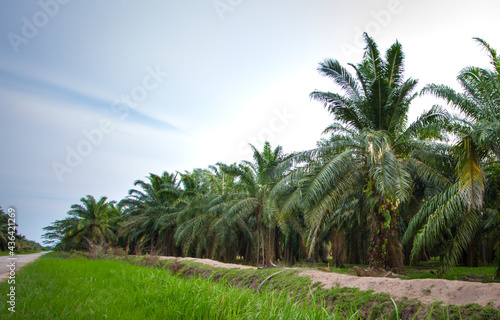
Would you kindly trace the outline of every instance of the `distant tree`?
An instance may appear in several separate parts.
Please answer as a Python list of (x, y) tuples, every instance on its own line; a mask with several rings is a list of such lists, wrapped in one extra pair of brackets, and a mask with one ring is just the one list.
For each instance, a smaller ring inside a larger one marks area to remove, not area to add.
[(8, 215), (4, 212), (2, 208), (0, 206), (0, 251), (6, 251), (7, 249), (9, 240), (8, 239)]

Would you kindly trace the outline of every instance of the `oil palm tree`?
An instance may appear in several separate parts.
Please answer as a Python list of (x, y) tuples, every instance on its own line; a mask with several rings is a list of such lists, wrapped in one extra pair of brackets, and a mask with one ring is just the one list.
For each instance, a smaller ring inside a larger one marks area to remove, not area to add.
[(61, 250), (65, 251), (77, 248), (73, 244), (66, 241), (61, 241), (71, 230), (77, 228), (78, 221), (72, 217), (68, 217), (62, 220), (55, 220), (52, 224), (42, 229), (46, 232), (41, 237), (45, 240), (42, 242), (46, 245), (53, 246), (55, 250)]
[[(312, 231), (310, 238), (314, 241), (315, 235), (326, 221), (332, 219), (331, 215), (344, 215), (361, 210), (367, 211), (371, 236), (371, 247), (369, 255), (369, 265), (375, 269), (390, 269), (396, 272), (404, 272), (403, 255), (398, 226), (398, 214), (400, 207), (411, 197), (413, 182), (408, 160), (413, 151), (427, 146), (420, 138), (436, 137), (441, 133), (437, 122), (444, 119), (446, 115), (442, 109), (436, 107), (425, 113), (412, 124), (407, 125), (408, 108), (415, 97), (414, 92), (418, 80), (404, 78), (404, 56), (401, 44), (397, 41), (387, 50), (384, 61), (375, 42), (365, 33), (366, 47), (362, 62), (356, 65), (348, 64), (353, 68), (354, 76), (336, 60), (327, 59), (320, 63), (318, 70), (321, 75), (331, 78), (344, 92), (344, 94), (320, 91), (313, 91), (310, 95), (312, 99), (322, 102), (334, 118), (334, 123), (325, 129), (325, 133), (331, 133), (330, 139), (317, 148), (296, 156), (295, 161), (304, 161), (309, 164), (300, 169), (303, 175), (296, 175), (295, 180), (300, 187), (300, 193), (308, 224)], [(420, 167), (421, 172), (431, 168)]]
[[(409, 232), (419, 231), (414, 240), (414, 246), (412, 252), (412, 260), (416, 262), (422, 249), (443, 242), (441, 235), (445, 232), (453, 231), (452, 238), (447, 240), (443, 252), (443, 265), (441, 271), (443, 273), (456, 264), (462, 253), (472, 241), (479, 227), (480, 219), (485, 209), (484, 205), (484, 198), (488, 173), (485, 168), (488, 163), (496, 163), (500, 155), (500, 71), (500, 58), (492, 47), (482, 39), (474, 38), (487, 52), (490, 58), (493, 69), (489, 69), (474, 67), (467, 67), (460, 72), (457, 79), (464, 91), (460, 93), (445, 85), (430, 84), (423, 89), (422, 93), (429, 93), (443, 99), (451, 106), (459, 110), (464, 117), (456, 118), (453, 124), (450, 128), (458, 138), (451, 151), (456, 159), (456, 171), (457, 179), (447, 185), (445, 190), (431, 198), (422, 208), (411, 222)], [(410, 241), (410, 233), (406, 234), (405, 241)]]
[(175, 233), (175, 238), (177, 245), (181, 247), (184, 255), (189, 256), (217, 258), (224, 257), (222, 258), (227, 259), (226, 255), (219, 255), (214, 248), (214, 242), (210, 232), (211, 225), (218, 216), (218, 210), (211, 210), (214, 205), (214, 197), (220, 194), (224, 194), (225, 187), (224, 182), (229, 185), (228, 181), (216, 166), (210, 166), (209, 170), (196, 169), (191, 173), (187, 172), (182, 175), (183, 186), (185, 191), (180, 199), (183, 205), (177, 216), (177, 227)]
[(116, 221), (119, 215), (119, 211), (114, 208), (114, 201), (107, 201), (107, 197), (101, 197), (98, 202), (92, 195), (88, 195), (80, 200), (82, 204), (73, 204), (68, 212), (69, 217), (64, 221), (64, 235), (61, 240), (64, 243), (70, 243), (72, 247), (79, 248), (86, 247), (88, 242), (99, 243), (116, 244), (117, 239), (116, 232)]
[(8, 247), (9, 237), (9, 226), (8, 222), (9, 216), (5, 213), (1, 207), (0, 208), (0, 251), (6, 251)]
[[(235, 177), (239, 182), (232, 193), (225, 196), (229, 199), (224, 207), (224, 216), (227, 221), (246, 221), (252, 230), (254, 242), (253, 251), (253, 255), (256, 259), (257, 264), (269, 265), (275, 259), (278, 218), (279, 212), (276, 201), (270, 196), (273, 188), (281, 177), (276, 176), (274, 170), (279, 164), (287, 158), (283, 152), (282, 147), (278, 146), (273, 150), (268, 142), (265, 142), (262, 153), (252, 145), (254, 162), (244, 161), (239, 166), (222, 166), (223, 171)], [(241, 228), (245, 231), (249, 230), (240, 223)]]
[(178, 198), (180, 197), (182, 192), (179, 188), (179, 184), (176, 180), (178, 175), (165, 172), (161, 175), (150, 174), (148, 178), (149, 182), (138, 180), (133, 185), (138, 186), (143, 190), (133, 189), (129, 191), (129, 196), (121, 201), (118, 206), (124, 208), (123, 222), (120, 230), (120, 234), (127, 238), (127, 242), (135, 251), (140, 252), (143, 248), (149, 247), (149, 253), (154, 253), (160, 249), (166, 254), (173, 254), (176, 250), (174, 243), (173, 236), (176, 225), (176, 221), (178, 209), (176, 207)]
[(249, 257), (245, 249), (252, 244), (253, 237), (247, 220), (239, 214), (231, 214), (226, 211), (239, 196), (238, 192), (241, 191), (241, 184), (237, 184), (235, 175), (227, 172), (237, 168), (236, 164), (228, 165), (220, 163), (207, 169), (197, 169), (184, 176), (189, 183), (185, 185), (185, 189), (192, 189), (182, 200), (184, 206), (178, 215), (175, 237), (178, 245), (182, 247), (184, 255), (217, 259), (227, 262), (233, 259), (238, 255)]

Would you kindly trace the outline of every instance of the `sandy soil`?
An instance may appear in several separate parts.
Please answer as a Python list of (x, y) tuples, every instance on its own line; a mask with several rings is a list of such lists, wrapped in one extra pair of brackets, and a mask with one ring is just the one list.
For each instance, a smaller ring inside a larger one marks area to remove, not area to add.
[(214, 260), (208, 259), (188, 258), (190, 257), (183, 258), (177, 257), (159, 256), (157, 257), (161, 260), (174, 260), (185, 261), (189, 261), (206, 264), (215, 267), (228, 268), (228, 269), (232, 268), (245, 269), (257, 269), (256, 267), (233, 264), (222, 263)]
[[(454, 281), (438, 279), (426, 279), (404, 280), (392, 278), (374, 277), (362, 277), (352, 276), (316, 270), (305, 270), (299, 271), (299, 275), (310, 277), (312, 283), (319, 282), (326, 288), (330, 288), (337, 285), (344, 287), (356, 287), (362, 290), (373, 290), (376, 292), (384, 292), (390, 294), (393, 298), (400, 299), (405, 297), (418, 299), (424, 303), (429, 304), (435, 301), (441, 301), (445, 304), (462, 305), (470, 303), (477, 303), (485, 307), (491, 300), (496, 308), (500, 308), (500, 283), (483, 283), (460, 281)], [(256, 269), (255, 267), (232, 264), (228, 264), (208, 259), (185, 258), (169, 257), (159, 257), (160, 259), (177, 260), (182, 261), (187, 260), (217, 267), (247, 269)]]
[(415, 298), (425, 303), (431, 303), (434, 301), (442, 301), (446, 304), (463, 305), (470, 303), (477, 303), (485, 307), (491, 300), (496, 308), (500, 308), (500, 283), (483, 283), (460, 281), (454, 281), (439, 279), (426, 279), (404, 280), (394, 278), (372, 277), (361, 277), (311, 270), (304, 270), (298, 274), (309, 276), (313, 283), (320, 281), (326, 289), (338, 285), (345, 287), (357, 287), (363, 290), (373, 290), (376, 292), (384, 292), (388, 293), (395, 298), (403, 298), (401, 297)]

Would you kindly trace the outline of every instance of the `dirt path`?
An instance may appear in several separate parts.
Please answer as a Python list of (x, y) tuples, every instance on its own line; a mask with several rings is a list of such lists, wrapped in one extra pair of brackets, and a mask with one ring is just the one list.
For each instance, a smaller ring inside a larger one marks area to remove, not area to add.
[(214, 260), (208, 259), (189, 258), (189, 257), (184, 258), (176, 257), (163, 256), (159, 256), (157, 257), (161, 260), (174, 260), (185, 261), (189, 261), (206, 264), (215, 267), (228, 268), (228, 269), (232, 268), (245, 269), (258, 269), (255, 267), (251, 266), (247, 266), (235, 264), (231, 264), (219, 262)]
[[(496, 308), (500, 308), (500, 283), (483, 283), (437, 279), (426, 279), (404, 280), (391, 278), (375, 277), (362, 277), (352, 276), (316, 270), (305, 270), (299, 271), (299, 275), (310, 277), (312, 283), (321, 282), (324, 288), (330, 288), (337, 285), (344, 287), (356, 287), (362, 290), (373, 290), (376, 292), (385, 292), (397, 299), (405, 297), (417, 299), (424, 303), (429, 304), (435, 301), (443, 301), (444, 304), (463, 305), (470, 303), (477, 303), (485, 307), (491, 300)], [(159, 259), (184, 261), (187, 260), (205, 264), (216, 267), (229, 268), (252, 269), (257, 269), (255, 267), (232, 264), (228, 264), (208, 259), (165, 257), (163, 256)]]
[[(35, 260), (44, 254), (49, 252), (38, 252), (40, 253), (26, 254), (10, 256), (0, 256), (0, 281), (2, 281), (9, 278), (9, 275), (11, 271), (11, 267), (17, 273), (23, 266)], [(14, 266), (11, 265), (14, 264)]]
[(446, 304), (463, 305), (470, 303), (477, 303), (485, 307), (491, 300), (496, 308), (500, 308), (500, 283), (483, 283), (460, 281), (455, 281), (440, 279), (426, 279), (404, 280), (392, 278), (374, 277), (361, 277), (311, 270), (305, 270), (299, 273), (301, 275), (309, 276), (313, 283), (320, 281), (326, 289), (338, 285), (345, 287), (357, 287), (363, 290), (373, 290), (376, 292), (385, 292), (396, 298), (408, 297), (409, 298), (415, 298), (426, 304), (435, 301), (442, 301)]

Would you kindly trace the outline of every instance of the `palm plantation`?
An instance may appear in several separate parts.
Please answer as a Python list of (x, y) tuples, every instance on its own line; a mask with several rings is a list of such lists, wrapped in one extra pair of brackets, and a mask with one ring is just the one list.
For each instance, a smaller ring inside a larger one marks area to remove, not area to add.
[(333, 92), (316, 90), (309, 96), (324, 105), (332, 116), (332, 124), (324, 130), (325, 135), (313, 150), (285, 154), (281, 146), (272, 147), (267, 141), (261, 149), (252, 145), (253, 160), (230, 164), (221, 163), (189, 172), (150, 174), (146, 180), (137, 180), (129, 195), (116, 205), (104, 197), (97, 201), (91, 195), (81, 199), (82, 204), (72, 206), (68, 217), (45, 228), (47, 240), (60, 240), (59, 249), (83, 249), (88, 242), (117, 244), (129, 252), (210, 258), (228, 262), (237, 260), (254, 265), (268, 265), (279, 260), (292, 264), (299, 260), (325, 260), (329, 255), (340, 268), (346, 264), (367, 264), (375, 270), (387, 269), (402, 274), (407, 263), (440, 256), (444, 271), (474, 255), (474, 246), (482, 246), (481, 264), (492, 263), (492, 245), (499, 249), (500, 217), (498, 211), (500, 188), (499, 143), (500, 57), (485, 41), (477, 39), (490, 56), (493, 68), (466, 67), (458, 76), (464, 92), (459, 93), (444, 85), (426, 85), (422, 92), (443, 99), (462, 114), (452, 116), (443, 107), (433, 106), (409, 124), (409, 108), (417, 97), (417, 80), (404, 76), (405, 57), (401, 43), (396, 42), (382, 55), (373, 39), (364, 33), (366, 45), (361, 62), (344, 66), (338, 60), (326, 59), (318, 65), (319, 74), (334, 81)]
[[(223, 214), (223, 209), (227, 195), (232, 189), (234, 185), (234, 177), (223, 172), (220, 165), (212, 166), (207, 170), (197, 170), (183, 175), (184, 189), (188, 190), (183, 198), (184, 206), (179, 213), (177, 221), (178, 227), (175, 233), (176, 243), (182, 247), (183, 254), (187, 256), (193, 255), (199, 257), (216, 259), (228, 262), (236, 257), (239, 239), (244, 238), (237, 224), (240, 221), (230, 220)], [(246, 227), (245, 223), (239, 224)]]

